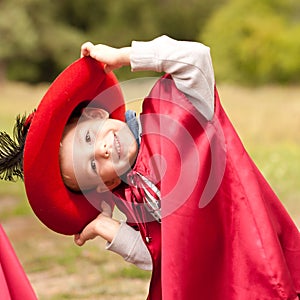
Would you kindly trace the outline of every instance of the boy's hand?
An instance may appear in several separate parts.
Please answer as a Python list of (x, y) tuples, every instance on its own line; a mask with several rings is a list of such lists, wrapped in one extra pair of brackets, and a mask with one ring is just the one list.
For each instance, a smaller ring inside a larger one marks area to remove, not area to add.
[(106, 73), (126, 65), (130, 65), (130, 57), (131, 47), (115, 48), (101, 44), (95, 45), (90, 42), (85, 42), (81, 47), (81, 57), (89, 56), (99, 61), (104, 63), (104, 69)]
[(95, 237), (99, 236), (105, 239), (107, 241), (111, 243), (119, 228), (120, 224), (117, 220), (112, 219), (112, 209), (107, 203), (103, 201), (101, 205), (102, 211), (94, 220), (85, 227), (81, 233), (74, 236), (74, 242), (79, 246), (81, 246), (88, 240), (94, 239)]

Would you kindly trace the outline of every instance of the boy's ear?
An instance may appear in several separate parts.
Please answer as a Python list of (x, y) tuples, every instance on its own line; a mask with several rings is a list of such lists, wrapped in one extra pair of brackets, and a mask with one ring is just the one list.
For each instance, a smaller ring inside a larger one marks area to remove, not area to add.
[(82, 115), (86, 117), (86, 118), (93, 119), (107, 119), (109, 118), (109, 114), (106, 110), (98, 108), (89, 107), (85, 107), (82, 111)]
[(106, 181), (105, 184), (102, 184), (102, 183), (97, 186), (96, 191), (99, 193), (105, 192), (109, 190), (113, 190), (115, 188), (121, 183), (121, 179), (118, 177), (116, 178), (115, 178), (109, 181)]

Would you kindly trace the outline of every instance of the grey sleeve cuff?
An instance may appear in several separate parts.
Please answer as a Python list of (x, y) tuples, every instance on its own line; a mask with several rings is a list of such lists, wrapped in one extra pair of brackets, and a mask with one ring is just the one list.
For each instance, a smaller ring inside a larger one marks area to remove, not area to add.
[(152, 270), (152, 261), (151, 256), (146, 246), (143, 241), (139, 231), (135, 230), (124, 222), (121, 222), (120, 227), (116, 235), (111, 243), (106, 243), (106, 250), (114, 252), (122, 256), (124, 260), (130, 263), (134, 264), (141, 269), (146, 270)]

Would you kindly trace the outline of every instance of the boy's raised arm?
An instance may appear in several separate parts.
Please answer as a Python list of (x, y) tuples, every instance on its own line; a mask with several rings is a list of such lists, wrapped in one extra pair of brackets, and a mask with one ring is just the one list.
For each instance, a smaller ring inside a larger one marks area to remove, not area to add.
[(81, 56), (90, 56), (99, 61), (105, 62), (105, 71), (108, 72), (126, 65), (131, 65), (132, 71), (142, 71), (149, 70), (171, 74), (178, 89), (184, 93), (192, 103), (203, 115), (208, 120), (212, 119), (214, 112), (214, 73), (209, 48), (201, 43), (185, 41), (177, 41), (166, 36), (165, 35), (148, 42), (143, 42), (133, 41), (131, 47), (115, 48), (100, 44), (94, 45), (90, 42), (83, 44), (81, 48)]
[(85, 56), (89, 56), (95, 59), (104, 63), (105, 64), (104, 68), (107, 73), (115, 69), (121, 68), (123, 66), (130, 65), (130, 61), (131, 47), (116, 48), (101, 44), (95, 45), (90, 42), (85, 42), (81, 47), (81, 57)]

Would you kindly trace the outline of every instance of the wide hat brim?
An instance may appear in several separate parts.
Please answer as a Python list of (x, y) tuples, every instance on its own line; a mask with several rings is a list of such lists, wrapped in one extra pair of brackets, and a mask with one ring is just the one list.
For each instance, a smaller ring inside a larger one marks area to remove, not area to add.
[(113, 194), (109, 192), (100, 194), (93, 192), (87, 194), (75, 193), (66, 188), (61, 176), (59, 161), (59, 155), (60, 143), (65, 126), (74, 109), (80, 104), (87, 101), (91, 101), (92, 105), (106, 109), (112, 118), (124, 121), (125, 110), (124, 99), (116, 78), (112, 72), (105, 74), (102, 64), (88, 57), (78, 60), (65, 69), (51, 85), (38, 106), (32, 120), (25, 142), (23, 167), (25, 188), (28, 200), (35, 214), (43, 224), (55, 232), (67, 235), (71, 235), (81, 232), (84, 227), (100, 213), (100, 201), (105, 200), (110, 202)]

